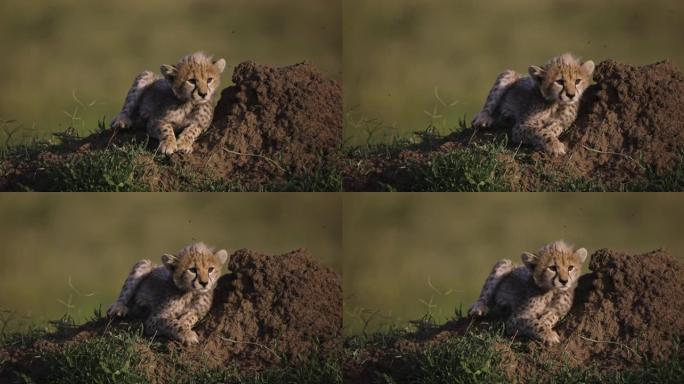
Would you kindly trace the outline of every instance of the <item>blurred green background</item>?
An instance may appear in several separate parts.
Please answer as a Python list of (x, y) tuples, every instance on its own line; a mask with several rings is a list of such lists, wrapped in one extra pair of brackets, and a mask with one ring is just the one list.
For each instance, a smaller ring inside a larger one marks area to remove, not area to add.
[(458, 127), (458, 120), (465, 116), (468, 123), (479, 110), (496, 76), (508, 67), (526, 73), (529, 64), (542, 64), (551, 57), (567, 51), (599, 62), (609, 58), (635, 65), (648, 64), (668, 58), (684, 69), (684, 2), (680, 0), (457, 0), (415, 0), (407, 1), (385, 0), (345, 0), (344, 5), (343, 34), (344, 38), (345, 134), (352, 144), (364, 144), (368, 139), (368, 131), (376, 131), (371, 141), (379, 141), (425, 129), (431, 124), (444, 133)]
[(240, 248), (246, 248), (270, 254), (280, 254), (302, 247), (307, 249), (324, 264), (341, 273), (341, 196), (337, 194), (294, 193), (290, 194), (191, 194), (160, 193), (156, 194), (0, 194), (0, 203), (0, 319), (11, 317), (10, 329), (57, 319), (68, 312), (78, 321), (88, 318), (100, 305), (105, 311), (116, 297), (133, 263), (145, 257), (159, 263), (161, 254), (176, 251), (195, 240), (226, 249), (231, 253)]
[(684, 239), (680, 222), (684, 216), (684, 194), (596, 194), (588, 193), (566, 194), (524, 194), (430, 193), (426, 194), (345, 194), (343, 198), (344, 210), (343, 224), (345, 317), (345, 331), (349, 334), (361, 332), (367, 322), (367, 331), (391, 325), (404, 325), (429, 313), (442, 322), (454, 314), (454, 310), (460, 307), (465, 311), (477, 297), (480, 289), (493, 264), (504, 257), (518, 261), (522, 251), (535, 251), (548, 242), (561, 239), (586, 248), (591, 254), (602, 247), (629, 253), (641, 253), (660, 248), (668, 249), (684, 262)]
[(201, 50), (227, 59), (228, 65), (221, 86), (229, 86), (234, 65), (246, 60), (253, 60), (261, 64), (286, 65), (308, 60), (329, 76), (341, 80), (341, 2), (337, 0), (230, 0), (128, 0), (106, 1), (72, 0), (3, 0), (0, 4), (0, 43), (3, 53), (0, 63), (2, 78), (0, 98), (0, 143), (4, 143), (9, 132), (17, 130), (12, 141), (16, 143), (33, 137), (47, 138), (49, 132), (61, 131), (73, 125), (81, 134), (96, 130), (98, 120), (106, 117), (106, 124), (120, 108), (127, 91), (136, 75), (147, 68), (156, 72), (162, 63), (175, 64), (180, 57), (194, 51)]

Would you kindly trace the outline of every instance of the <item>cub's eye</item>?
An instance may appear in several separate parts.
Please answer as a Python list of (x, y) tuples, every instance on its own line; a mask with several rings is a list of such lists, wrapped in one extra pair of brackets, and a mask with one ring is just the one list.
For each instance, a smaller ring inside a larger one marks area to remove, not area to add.
[(548, 267), (548, 268), (550, 271), (555, 272), (557, 271), (557, 267), (555, 265), (553, 266)]
[(197, 81), (195, 80), (197, 79), (191, 78), (193, 79), (189, 79), (188, 82), (189, 83), (195, 85)]
[(571, 265), (568, 267), (568, 271), (572, 271), (574, 268), (575, 267)]
[(211, 273), (215, 270), (214, 269), (213, 267), (209, 267), (208, 270), (209, 273)]
[(556, 82), (557, 84), (562, 86), (563, 84), (564, 86), (564, 81), (563, 79), (560, 79), (556, 80)]
[(209, 79), (208, 77), (207, 83), (211, 83), (214, 79), (210, 77)]
[(578, 85), (581, 83), (581, 79), (576, 79), (575, 84)]
[(189, 271), (194, 274), (197, 274), (197, 268), (193, 267), (194, 268), (190, 268)]

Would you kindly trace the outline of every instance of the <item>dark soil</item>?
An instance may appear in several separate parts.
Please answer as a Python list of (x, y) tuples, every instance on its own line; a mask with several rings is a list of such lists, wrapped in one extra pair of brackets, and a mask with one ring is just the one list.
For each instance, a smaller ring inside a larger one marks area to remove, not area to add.
[[(553, 158), (524, 147), (499, 160), (510, 177), (508, 181), (512, 190), (532, 190), (549, 189), (544, 180), (552, 176), (598, 180), (608, 186), (618, 186), (622, 183), (645, 180), (649, 172), (658, 175), (666, 173), (679, 164), (684, 146), (684, 75), (672, 62), (666, 61), (640, 67), (635, 67), (610, 60), (599, 63), (594, 74), (595, 84), (589, 87), (584, 94), (576, 123), (560, 137), (569, 150), (565, 156)], [(377, 189), (379, 184), (401, 185), (402, 178), (411, 178), (403, 173), (413, 163), (425, 164), (439, 155), (471, 146), (506, 139), (507, 130), (490, 130), (476, 131), (466, 128), (441, 139), (434, 137), (427, 141), (388, 156), (384, 154), (361, 159), (351, 159), (345, 171), (345, 188), (349, 190)]]
[[(573, 307), (566, 317), (556, 328), (561, 338), (561, 344), (551, 347), (529, 340), (523, 350), (513, 350), (509, 343), (498, 346), (503, 357), (501, 368), (514, 380), (523, 382), (530, 377), (542, 377), (549, 373), (549, 367), (561, 367), (567, 364), (574, 367), (592, 367), (602, 370), (620, 370), (635, 369), (649, 362), (657, 362), (667, 359), (674, 349), (673, 342), (684, 337), (684, 266), (666, 251), (658, 250), (640, 255), (630, 255), (602, 248), (592, 255), (589, 267), (591, 271), (580, 278)], [(477, 329), (487, 329), (502, 319), (491, 318), (482, 320), (471, 318), (462, 318), (431, 329), (425, 329), (398, 340), (391, 349), (382, 351), (374, 350), (366, 351), (368, 357), (365, 365), (349, 364), (347, 371), (357, 375), (351, 381), (367, 382), (371, 371), (393, 370), (393, 356), (434, 346), (452, 338), (461, 337), (468, 332)]]
[(95, 151), (136, 142), (148, 144), (149, 154), (142, 155), (140, 161), (145, 167), (145, 181), (153, 190), (171, 187), (188, 174), (211, 181), (240, 181), (257, 190), (260, 185), (286, 180), (290, 175), (309, 175), (321, 169), (334, 169), (337, 165), (342, 138), (342, 97), (340, 84), (326, 77), (311, 64), (303, 63), (277, 68), (248, 61), (237, 65), (232, 76), (233, 85), (223, 90), (216, 108), (212, 125), (197, 141), (192, 154), (173, 154), (168, 163), (172, 166), (163, 168), (152, 158), (158, 141), (146, 137), (144, 128), (123, 131), (103, 130), (84, 138), (74, 137), (68, 134), (60, 135), (61, 144), (50, 146), (30, 158), (0, 164), (0, 190), (16, 189), (22, 184), (37, 190), (50, 190), (41, 180), (41, 173), (45, 168), (68, 162)]
[(196, 330), (205, 341), (203, 347), (220, 365), (238, 361), (241, 366), (258, 367), (278, 364), (283, 356), (289, 359), (308, 357), (315, 351), (325, 354), (338, 353), (341, 346), (342, 312), (342, 295), (340, 277), (334, 272), (315, 263), (304, 250), (297, 250), (281, 256), (270, 256), (246, 250), (239, 250), (230, 257), (229, 268), (233, 273), (225, 276), (219, 281), (212, 310), (207, 319)]
[[(146, 340), (137, 346), (144, 358), (146, 370), (152, 382), (163, 382), (169, 371), (191, 367), (202, 369), (237, 368), (253, 370), (289, 365), (312, 358), (331, 358), (337, 356), (342, 346), (342, 294), (340, 277), (333, 271), (316, 263), (306, 251), (300, 249), (282, 255), (272, 256), (243, 249), (231, 254), (228, 273), (220, 279), (216, 288), (212, 309), (205, 319), (194, 328), (200, 339), (200, 345), (186, 347), (175, 341), (162, 340), (165, 345), (161, 350), (152, 348)], [(13, 378), (4, 376), (13, 370), (29, 374), (36, 379), (49, 370), (39, 356), (42, 352), (60, 350), (67, 344), (75, 344), (101, 336), (105, 336), (115, 329), (126, 329), (132, 325), (128, 322), (111, 322), (105, 318), (73, 328), (65, 328), (38, 340), (28, 349), (0, 349), (0, 355), (9, 360), (12, 370), (0, 368), (0, 382)], [(171, 358), (183, 360), (183, 368)], [(163, 371), (168, 372), (162, 376), (156, 376)]]

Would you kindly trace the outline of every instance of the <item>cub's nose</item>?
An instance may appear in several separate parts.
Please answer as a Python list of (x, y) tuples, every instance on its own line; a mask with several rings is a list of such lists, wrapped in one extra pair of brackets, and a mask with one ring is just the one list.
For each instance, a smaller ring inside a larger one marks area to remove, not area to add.
[(206, 97), (207, 93), (206, 92), (198, 91), (198, 95), (203, 98)]
[(569, 280), (565, 279), (559, 278), (559, 282), (563, 285), (566, 285), (568, 281)]
[(202, 288), (206, 288), (206, 287), (208, 284), (208, 282), (202, 281), (199, 282), (202, 287)]
[(568, 98), (572, 100), (572, 98), (573, 100), (576, 94), (575, 93), (567, 92), (566, 90), (566, 94)]

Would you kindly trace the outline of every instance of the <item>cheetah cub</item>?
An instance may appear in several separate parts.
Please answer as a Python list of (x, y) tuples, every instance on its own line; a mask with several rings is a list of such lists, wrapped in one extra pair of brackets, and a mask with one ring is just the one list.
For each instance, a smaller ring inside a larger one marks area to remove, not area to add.
[(552, 328), (567, 314), (571, 307), (578, 278), (581, 273), (581, 267), (587, 256), (586, 248), (575, 249), (561, 240), (543, 246), (536, 254), (525, 252), (521, 256), (523, 265), (517, 265), (506, 259), (497, 262), (485, 282), (478, 300), (472, 305), (469, 312), (471, 316), (483, 316), (491, 309), (507, 314), (506, 328), (509, 333), (518, 334), (536, 339), (548, 344), (560, 343), (559, 335)]
[(594, 61), (589, 60), (583, 62), (568, 52), (552, 59), (543, 66), (529, 66), (529, 76), (523, 76), (512, 70), (506, 70), (498, 76), (487, 98), (483, 108), (472, 121), (472, 125), (477, 128), (485, 128), (499, 121), (512, 123), (511, 137), (513, 142), (532, 145), (537, 149), (553, 155), (563, 155), (566, 151), (565, 145), (557, 138), (576, 120), (580, 97), (590, 84), (595, 67)]
[(128, 92), (121, 112), (111, 121), (112, 129), (124, 129), (139, 125), (146, 125), (148, 135), (159, 140), (159, 152), (169, 155), (175, 152), (191, 153), (193, 144), (199, 135), (207, 129), (211, 123), (213, 116), (212, 96), (220, 84), (220, 74), (224, 71), (226, 64), (224, 59), (216, 60), (200, 51), (183, 57), (176, 65), (161, 65), (162, 78), (149, 71), (145, 71), (137, 76)]
[(165, 254), (161, 257), (163, 265), (159, 266), (153, 265), (150, 260), (142, 260), (136, 263), (125, 281), (120, 295), (115, 303), (108, 309), (108, 315), (112, 318), (130, 316), (144, 319), (145, 335), (160, 334), (177, 340), (189, 345), (198, 342), (198, 336), (192, 329), (195, 324), (208, 313), (212, 303), (214, 288), (229, 254), (224, 250), (216, 250), (202, 243), (195, 243), (184, 248), (175, 255)]

